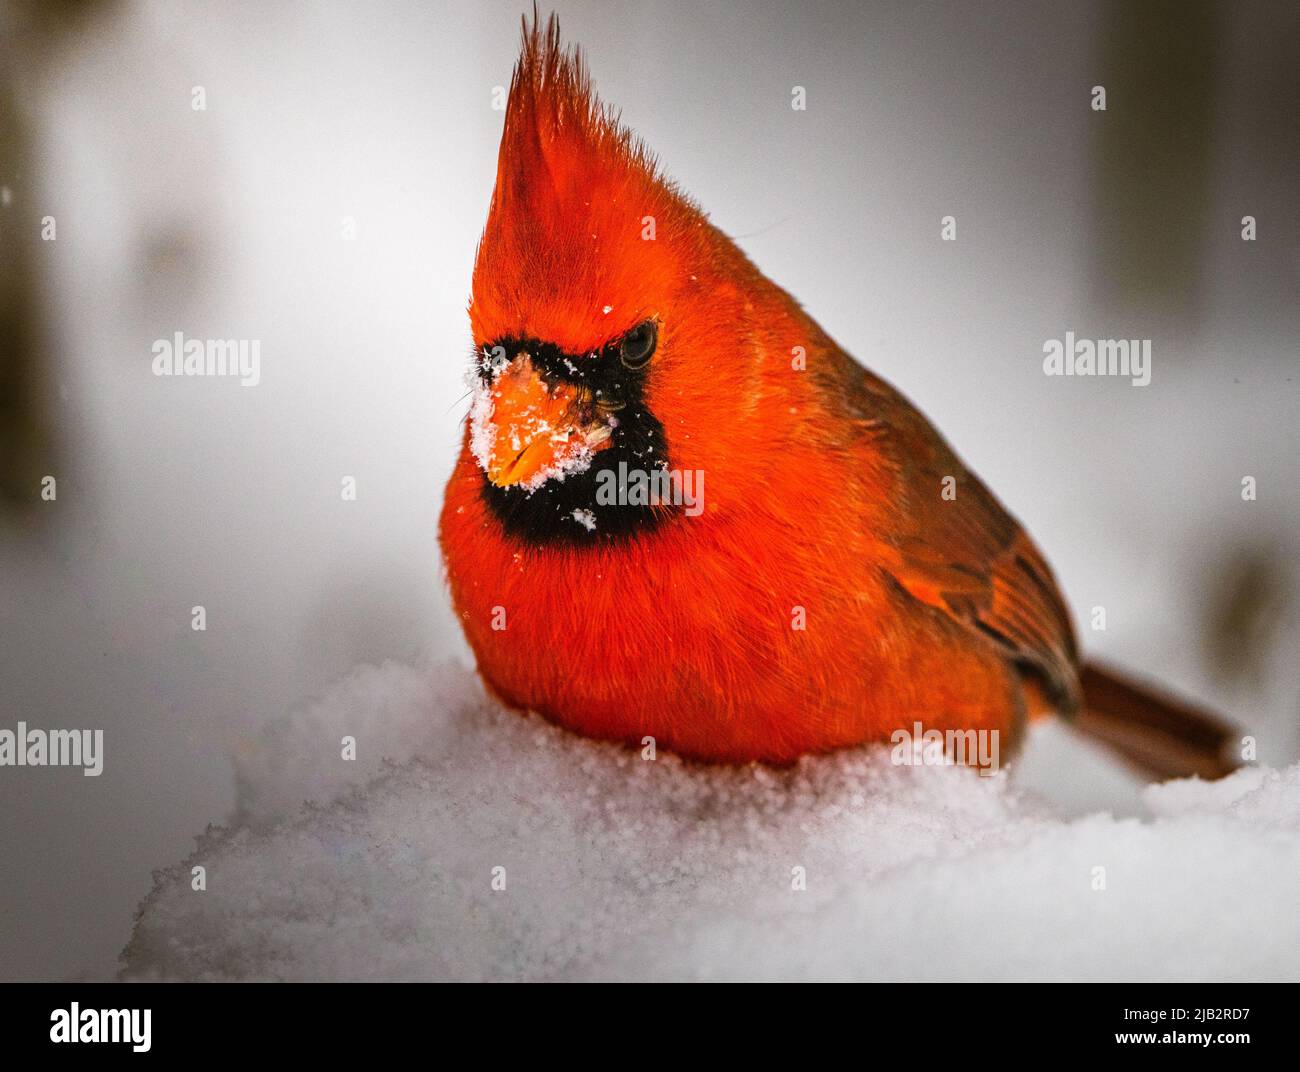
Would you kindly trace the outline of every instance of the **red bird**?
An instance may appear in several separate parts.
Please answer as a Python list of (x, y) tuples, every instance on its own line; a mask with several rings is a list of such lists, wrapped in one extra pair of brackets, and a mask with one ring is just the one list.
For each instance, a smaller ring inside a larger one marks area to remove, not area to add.
[[(476, 351), (474, 404), (443, 507), (440, 533), (453, 600), (485, 681), (502, 700), (591, 737), (657, 744), (701, 761), (787, 763), (802, 755), (889, 738), (896, 729), (997, 730), (1005, 755), (1030, 719), (1045, 712), (1079, 715), (1087, 699), (1068, 610), (1039, 548), (919, 411), (895, 390), (859, 365), (662, 174), (652, 155), (595, 96), (579, 52), (563, 49), (554, 16), (543, 31), (527, 22), (506, 110), (495, 191), (475, 263), (470, 318)], [(1094, 673), (1109, 712), (1083, 720), (1157, 768), (1219, 771), (1221, 728)]]

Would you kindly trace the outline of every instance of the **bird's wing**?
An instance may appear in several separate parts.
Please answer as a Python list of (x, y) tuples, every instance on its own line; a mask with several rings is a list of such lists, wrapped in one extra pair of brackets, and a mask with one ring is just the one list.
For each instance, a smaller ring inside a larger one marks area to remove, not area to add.
[(884, 567), (897, 584), (913, 597), (940, 610), (1005, 651), (1016, 664), (1035, 673), (1047, 687), (1053, 703), (1071, 714), (1079, 703), (1078, 654), (1068, 612), (1047, 562), (1018, 523), (975, 475), (969, 472), (926, 418), (897, 391), (842, 353), (843, 363), (833, 374), (853, 414), (896, 470), (902, 529), (890, 535), (891, 553), (884, 557)]

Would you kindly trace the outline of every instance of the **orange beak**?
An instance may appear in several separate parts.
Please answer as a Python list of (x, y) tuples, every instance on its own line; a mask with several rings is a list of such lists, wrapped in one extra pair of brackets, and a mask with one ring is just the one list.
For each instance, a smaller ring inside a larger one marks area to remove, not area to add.
[(552, 475), (577, 469), (592, 453), (610, 446), (613, 424), (581, 399), (578, 389), (568, 384), (548, 384), (534, 368), (527, 354), (521, 354), (504, 369), (488, 389), (491, 405), (489, 419), (494, 430), (485, 466), (489, 481), (500, 487), (539, 482)]

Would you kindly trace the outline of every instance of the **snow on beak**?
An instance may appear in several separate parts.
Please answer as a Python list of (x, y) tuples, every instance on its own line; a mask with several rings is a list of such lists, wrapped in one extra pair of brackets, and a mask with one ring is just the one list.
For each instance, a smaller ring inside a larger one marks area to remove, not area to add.
[(549, 383), (537, 372), (527, 354), (520, 354), (489, 382), (481, 385), (471, 416), (471, 441), (475, 454), (491, 482), (499, 487), (522, 486), (531, 491), (552, 477), (559, 479), (588, 468), (595, 452), (610, 445), (615, 420), (585, 402), (578, 388), (566, 383)]

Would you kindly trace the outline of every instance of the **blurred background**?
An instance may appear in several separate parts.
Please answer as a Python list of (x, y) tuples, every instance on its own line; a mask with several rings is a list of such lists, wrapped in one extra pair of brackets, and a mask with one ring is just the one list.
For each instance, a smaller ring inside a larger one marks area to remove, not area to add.
[[(521, 3), (239, 3), (36, 0), (0, 4), (0, 724), (105, 730), (105, 771), (0, 768), (0, 979), (109, 976), (153, 869), (182, 859), (205, 826), (231, 814), (232, 760), (270, 720), (364, 662), (469, 659), (446, 598), (435, 534), (441, 491), (457, 449), (469, 345), (466, 311), (474, 249), (491, 194), (501, 120), (493, 89), (510, 83)], [(1084, 648), (1233, 715), (1273, 766), (1300, 757), (1300, 231), (1300, 8), (1293, 3), (611, 3), (555, 2), (566, 38), (584, 45), (596, 84), (678, 180), (843, 346), (913, 398), (1040, 541), (1071, 600)], [(1080, 756), (1051, 728), (1030, 743), (1021, 777), (1065, 813), (1134, 807), (1131, 781)], [(1042, 344), (1071, 330), (1080, 337), (1153, 339), (1152, 385), (1043, 376)], [(260, 340), (261, 383), (153, 376), (151, 344), (175, 334)], [(940, 220), (956, 217), (957, 241), (940, 241)], [(791, 109), (792, 87), (806, 87), (807, 111)], [(207, 631), (190, 629), (195, 605), (206, 607)], [(1256, 478), (1258, 499), (1242, 500), (1244, 476)], [(1106, 87), (1106, 111), (1093, 110), (1093, 86)]]

